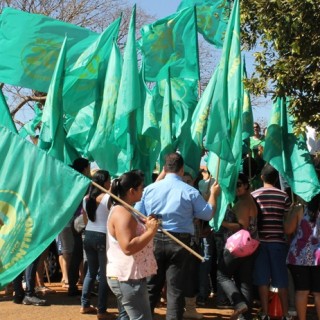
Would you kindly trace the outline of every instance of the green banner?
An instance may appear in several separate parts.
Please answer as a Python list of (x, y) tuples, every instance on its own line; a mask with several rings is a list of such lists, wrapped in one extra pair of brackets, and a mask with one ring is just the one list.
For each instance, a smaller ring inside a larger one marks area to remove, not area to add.
[(0, 288), (2, 288), (19, 274), (50, 245), (57, 235), (70, 220), (83, 198), (90, 183), (89, 179), (57, 160), (49, 156), (34, 145), (3, 127), (0, 127), (1, 140), (0, 145), (0, 235)]
[(320, 184), (309, 152), (306, 143), (305, 137), (301, 135), (297, 136), (294, 133), (294, 126), (292, 117), (287, 112), (288, 99), (278, 97), (273, 105), (273, 107), (270, 122), (267, 131), (263, 156), (264, 160), (268, 162), (283, 176), (290, 186), (293, 192), (307, 202), (311, 200), (314, 196), (320, 192)]
[(67, 34), (68, 39), (67, 46), (67, 66), (73, 65), (81, 53), (94, 41), (98, 38), (99, 34), (86, 29), (39, 14), (33, 14), (21, 11), (11, 8), (4, 8), (0, 16), (0, 82), (32, 89), (47, 93), (49, 87), (57, 58), (64, 38)]

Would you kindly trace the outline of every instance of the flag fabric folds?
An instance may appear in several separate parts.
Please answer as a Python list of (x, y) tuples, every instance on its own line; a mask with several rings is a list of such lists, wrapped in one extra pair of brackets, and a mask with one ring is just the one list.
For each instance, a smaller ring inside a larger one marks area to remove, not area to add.
[(10, 111), (5, 98), (1, 89), (0, 90), (0, 106), (1, 116), (0, 125), (1, 125), (7, 128), (12, 131), (12, 132), (17, 133), (17, 130), (10, 113)]
[(41, 123), (42, 113), (42, 109), (40, 109), (39, 104), (40, 103), (36, 103), (34, 106), (35, 115), (33, 119), (26, 123), (25, 124), (19, 131), (19, 135), (24, 138), (28, 136), (29, 134), (31, 137), (35, 137), (37, 135), (36, 131), (38, 127)]
[(65, 38), (63, 42), (53, 75), (46, 100), (42, 116), (42, 124), (39, 139), (39, 147), (44, 150), (46, 150), (48, 154), (60, 160), (69, 164), (73, 162), (74, 159), (70, 159), (65, 153), (66, 139), (66, 133), (63, 124), (63, 104), (62, 95), (65, 69), (66, 47), (67, 38)]
[(132, 169), (132, 160), (134, 156), (134, 149), (137, 139), (137, 134), (135, 128), (135, 113), (138, 108), (141, 108), (141, 90), (136, 47), (135, 32), (136, 10), (136, 6), (134, 6), (132, 12), (126, 45), (124, 51), (122, 72), (117, 102), (114, 125), (114, 138), (117, 144), (123, 151), (126, 155), (127, 159), (125, 162), (125, 168), (123, 168), (123, 172)]
[(242, 101), (241, 78), (240, 26), (240, 9), (239, 0), (235, 0), (230, 17), (222, 51), (222, 55), (217, 72), (217, 80), (213, 94), (212, 103), (207, 126), (205, 146), (210, 152), (208, 166), (210, 173), (216, 178), (222, 189), (222, 194), (219, 200), (217, 210), (213, 220), (211, 223), (215, 230), (218, 230), (223, 220), (225, 213), (228, 204), (234, 202), (236, 184), (240, 167), (242, 151)]
[(227, 27), (229, 17), (230, 13), (230, 0), (182, 0), (177, 10), (181, 10), (187, 7), (191, 7), (196, 6), (197, 26), (198, 30), (203, 36), (205, 40), (219, 48), (223, 46), (223, 42), (225, 35)]
[(155, 22), (151, 24), (143, 26), (141, 30), (141, 38), (139, 43), (143, 58), (145, 77), (146, 81), (153, 81), (166, 79), (168, 69), (170, 66), (171, 77), (184, 78), (199, 79), (198, 53), (197, 42), (197, 35), (195, 15), (195, 9), (193, 8), (187, 8)]
[(86, 107), (98, 100), (101, 92), (100, 88), (103, 87), (104, 80), (112, 47), (113, 41), (117, 40), (121, 19), (120, 17), (114, 21), (85, 49), (77, 58), (74, 64), (70, 66), (66, 65), (66, 70), (63, 90), (64, 106), (64, 111), (74, 119), (77, 113), (81, 108)]
[(253, 127), (253, 115), (251, 103), (250, 92), (246, 89), (245, 89), (243, 81), (247, 79), (247, 75), (245, 58), (243, 58), (242, 75), (242, 97), (243, 99), (242, 104), (243, 108), (242, 119), (242, 140), (245, 140), (250, 138), (254, 134)]
[(311, 200), (314, 196), (320, 192), (320, 184), (306, 144), (306, 140), (304, 136), (300, 135), (297, 137), (294, 133), (293, 118), (287, 113), (287, 106), (289, 103), (289, 98), (278, 97), (273, 105), (270, 123), (269, 123), (265, 140), (265, 146), (263, 156), (264, 160), (270, 163), (284, 178), (290, 186), (293, 192), (307, 202)]
[(103, 93), (101, 109), (95, 132), (90, 142), (88, 153), (89, 157), (95, 161), (100, 168), (106, 168), (112, 176), (118, 176), (122, 174), (121, 170), (124, 168), (121, 164), (118, 168), (118, 157), (122, 154), (121, 149), (116, 144), (113, 134), (113, 130), (119, 86), (121, 77), (122, 63), (122, 56), (116, 42), (114, 42), (110, 57), (104, 84), (104, 89)]
[(61, 44), (66, 35), (68, 36), (66, 63), (67, 67), (73, 65), (80, 54), (94, 41), (98, 38), (98, 34), (87, 29), (83, 28), (42, 15), (29, 13), (10, 8), (4, 8), (0, 16), (0, 65), (1, 71), (0, 78), (0, 82), (32, 89), (47, 93), (49, 87), (57, 58), (60, 50)]
[(49, 156), (34, 145), (0, 125), (1, 140), (0, 145), (1, 168), (0, 173), (0, 282), (0, 288), (9, 283), (45, 250), (71, 218), (82, 200), (90, 183), (89, 179), (57, 160)]

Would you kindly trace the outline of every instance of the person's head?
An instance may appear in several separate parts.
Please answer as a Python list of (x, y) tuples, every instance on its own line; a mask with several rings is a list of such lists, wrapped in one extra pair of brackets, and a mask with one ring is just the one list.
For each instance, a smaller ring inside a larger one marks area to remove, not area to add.
[(249, 180), (247, 176), (243, 173), (239, 173), (236, 186), (236, 192), (237, 196), (243, 195), (244, 194), (248, 192), (250, 188)]
[(256, 122), (255, 121), (253, 125), (254, 133), (255, 136), (260, 135), (260, 131), (261, 131), (260, 125)]
[(174, 173), (183, 175), (183, 172), (184, 162), (183, 158), (179, 153), (175, 152), (176, 153), (171, 153), (167, 155), (165, 159), (165, 163), (164, 168), (166, 173)]
[(204, 169), (201, 169), (203, 180), (208, 180), (210, 177), (210, 173), (208, 169), (206, 168), (202, 168)]
[(264, 183), (270, 184), (274, 186), (279, 178), (277, 170), (268, 163), (266, 163), (262, 169), (261, 172), (261, 178)]
[(307, 203), (307, 205), (308, 213), (310, 218), (310, 222), (316, 222), (316, 220), (319, 214), (320, 206), (320, 193), (316, 195)]
[(90, 164), (89, 160), (81, 157), (74, 160), (71, 166), (73, 169), (84, 175), (88, 177), (90, 177)]
[[(96, 200), (99, 195), (105, 192), (93, 184), (92, 184), (89, 189), (87, 202), (86, 203), (86, 210), (89, 220), (93, 221), (94, 223), (95, 219), (97, 206), (97, 202)], [(108, 190), (110, 187), (110, 175), (108, 171), (102, 170), (98, 170), (93, 174), (92, 179), (92, 181), (104, 188)]]
[[(141, 199), (144, 186), (144, 175), (142, 171), (138, 170), (133, 170), (123, 174), (118, 178), (114, 179), (111, 184), (111, 193), (123, 200), (128, 200), (132, 203), (138, 202)], [(113, 204), (117, 204), (118, 202), (110, 196), (109, 207)]]
[(186, 172), (184, 172), (184, 174), (182, 178), (183, 181), (191, 186), (195, 185), (194, 184), (194, 181), (192, 175), (190, 173)]

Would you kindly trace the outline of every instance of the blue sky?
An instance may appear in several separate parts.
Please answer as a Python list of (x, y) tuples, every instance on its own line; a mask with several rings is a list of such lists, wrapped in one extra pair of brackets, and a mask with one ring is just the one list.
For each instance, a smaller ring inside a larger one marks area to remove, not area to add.
[(129, 3), (133, 3), (132, 4), (136, 3), (138, 7), (140, 7), (149, 13), (159, 18), (162, 18), (171, 14), (175, 12), (180, 3), (180, 0), (139, 0), (135, 1), (129, 0)]

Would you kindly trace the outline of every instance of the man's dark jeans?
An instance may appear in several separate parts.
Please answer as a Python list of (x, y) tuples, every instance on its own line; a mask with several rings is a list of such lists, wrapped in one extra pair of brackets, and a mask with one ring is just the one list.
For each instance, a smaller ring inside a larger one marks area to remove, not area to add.
[[(183, 320), (184, 304), (184, 291), (185, 283), (187, 275), (187, 265), (189, 252), (176, 242), (163, 233), (158, 231), (154, 238), (154, 252), (158, 267), (157, 274), (148, 278), (148, 288), (152, 313), (160, 298), (162, 289), (166, 282), (167, 288), (167, 311), (166, 320)], [(177, 238), (184, 243), (189, 246), (191, 237), (189, 234), (171, 233)]]

